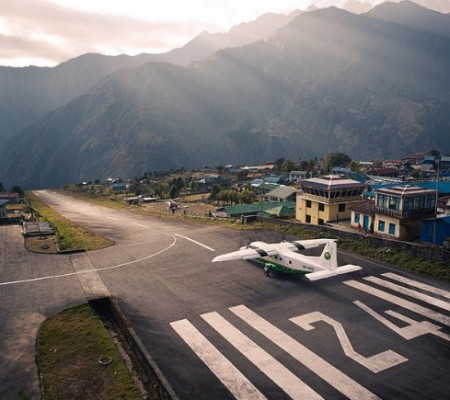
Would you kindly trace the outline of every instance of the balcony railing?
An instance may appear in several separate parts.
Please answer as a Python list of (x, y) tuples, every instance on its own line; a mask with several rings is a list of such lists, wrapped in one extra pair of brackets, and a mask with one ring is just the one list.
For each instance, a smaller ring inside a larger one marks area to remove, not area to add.
[(434, 216), (435, 212), (435, 208), (431, 208), (410, 210), (405, 211), (386, 208), (374, 205), (369, 205), (369, 210), (370, 214), (380, 214), (399, 219), (416, 218), (424, 218)]

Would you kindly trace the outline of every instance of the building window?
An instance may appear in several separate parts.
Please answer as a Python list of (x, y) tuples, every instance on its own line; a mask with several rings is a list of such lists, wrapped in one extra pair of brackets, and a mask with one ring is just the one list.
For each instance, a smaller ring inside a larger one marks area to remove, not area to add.
[(360, 221), (360, 213), (355, 213), (354, 218), (354, 223), (359, 223)]
[(306, 200), (306, 206), (307, 208), (311, 208), (312, 205), (310, 200)]
[(323, 203), (319, 203), (319, 211), (324, 211), (325, 209), (325, 205)]
[(318, 222), (319, 225), (324, 225), (324, 220), (323, 219), (319, 219)]
[(389, 226), (389, 234), (395, 236), (396, 232), (395, 233), (396, 229), (396, 225), (394, 223), (390, 223)]
[(306, 215), (305, 223), (306, 222), (307, 223), (311, 223), (311, 216), (310, 215)]
[(346, 204), (345, 203), (341, 203), (340, 205), (339, 203), (339, 212), (345, 212), (346, 208)]
[(378, 224), (378, 231), (383, 232), (385, 231), (385, 221), (380, 220)]

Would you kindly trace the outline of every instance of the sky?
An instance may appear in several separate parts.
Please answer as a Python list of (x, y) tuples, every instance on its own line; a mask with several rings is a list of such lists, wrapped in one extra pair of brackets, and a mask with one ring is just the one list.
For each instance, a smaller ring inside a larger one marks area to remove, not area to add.
[[(163, 53), (182, 46), (204, 30), (210, 33), (226, 32), (233, 26), (243, 22), (251, 21), (268, 12), (287, 14), (295, 10), (304, 10), (313, 3), (321, 8), (333, 5), (342, 6), (347, 0), (0, 0), (0, 65), (20, 67), (29, 65), (44, 66), (54, 66), (70, 59), (89, 52), (111, 55), (125, 54), (132, 55), (143, 53)], [(385, 0), (359, 0), (364, 3), (377, 4)]]

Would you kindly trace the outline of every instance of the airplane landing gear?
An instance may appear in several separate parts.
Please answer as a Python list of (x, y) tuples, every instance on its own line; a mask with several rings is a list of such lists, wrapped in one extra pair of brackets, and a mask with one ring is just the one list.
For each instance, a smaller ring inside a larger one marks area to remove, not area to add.
[(269, 275), (270, 270), (271, 268), (270, 264), (265, 264), (264, 269), (264, 273), (267, 278)]

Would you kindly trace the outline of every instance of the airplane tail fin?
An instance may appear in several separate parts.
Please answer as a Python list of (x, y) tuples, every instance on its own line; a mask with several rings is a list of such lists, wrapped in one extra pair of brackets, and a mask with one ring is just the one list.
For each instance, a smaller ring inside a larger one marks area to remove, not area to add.
[(335, 241), (329, 240), (331, 241), (327, 242), (324, 248), (320, 257), (319, 258), (319, 262), (320, 266), (327, 270), (334, 271), (337, 269), (337, 246)]

